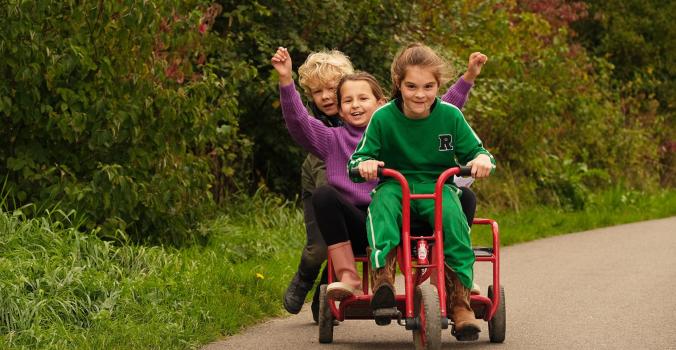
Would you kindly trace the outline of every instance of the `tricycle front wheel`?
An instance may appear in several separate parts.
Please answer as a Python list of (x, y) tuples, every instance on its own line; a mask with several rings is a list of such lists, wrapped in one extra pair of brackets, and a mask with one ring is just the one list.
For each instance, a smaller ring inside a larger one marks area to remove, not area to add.
[(424, 285), (417, 285), (414, 298), (414, 315), (418, 320), (419, 327), (413, 330), (413, 339), (416, 350), (435, 350), (441, 348), (441, 328), (440, 309), (438, 292), (435, 286), (428, 284)]

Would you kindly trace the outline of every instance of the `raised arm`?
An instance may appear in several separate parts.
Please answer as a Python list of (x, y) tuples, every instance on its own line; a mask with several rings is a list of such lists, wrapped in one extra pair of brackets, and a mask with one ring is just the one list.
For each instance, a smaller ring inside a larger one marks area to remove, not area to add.
[(470, 91), (474, 84), (475, 80), (481, 72), (483, 66), (487, 60), (487, 56), (479, 52), (475, 52), (470, 55), (467, 70), (462, 77), (457, 80), (447, 91), (441, 98), (445, 102), (451, 103), (460, 109), (462, 109), (467, 100)]
[(464, 74), (463, 77), (466, 82), (473, 84), (476, 78), (480, 75), (483, 65), (487, 62), (488, 58), (487, 56), (479, 52), (473, 52), (470, 56), (468, 62), (468, 66), (467, 70)]
[(300, 146), (324, 160), (332, 144), (333, 138), (329, 128), (315, 118), (311, 117), (302, 102), (300, 95), (296, 89), (292, 76), (292, 64), (290, 56), (288, 52), (285, 48), (280, 47), (272, 58), (271, 63), (279, 75), (280, 89), (280, 99), (283, 116), (285, 120), (286, 126), (291, 136)]

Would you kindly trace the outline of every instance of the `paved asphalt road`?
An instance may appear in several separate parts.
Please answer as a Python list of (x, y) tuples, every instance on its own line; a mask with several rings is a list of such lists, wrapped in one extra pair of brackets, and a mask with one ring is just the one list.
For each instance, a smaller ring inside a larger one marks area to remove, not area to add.
[[(504, 344), (491, 344), (488, 340), (488, 331), (485, 322), (478, 342), (460, 343), (450, 336), (450, 329), (442, 334), (443, 349), (676, 349), (676, 217), (664, 219), (617, 226), (550, 238), (504, 248), (502, 252), (502, 280), (505, 287), (507, 315), (507, 336)], [(411, 332), (395, 324), (381, 328), (372, 321), (347, 321), (334, 328), (334, 342), (330, 344), (318, 344), (317, 328), (311, 320), (308, 303), (300, 314), (270, 321), (250, 328), (240, 334), (206, 346), (203, 350), (238, 349), (413, 349)], [(490, 275), (487, 263), (477, 263), (475, 267), (478, 281), (485, 291)]]

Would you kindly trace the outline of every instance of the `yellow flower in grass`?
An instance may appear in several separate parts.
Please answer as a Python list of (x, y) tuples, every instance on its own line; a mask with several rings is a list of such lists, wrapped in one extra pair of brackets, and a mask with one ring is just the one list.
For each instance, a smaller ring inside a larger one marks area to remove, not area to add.
[(264, 275), (260, 273), (256, 273), (256, 275), (255, 275), (257, 279), (263, 280), (265, 277)]

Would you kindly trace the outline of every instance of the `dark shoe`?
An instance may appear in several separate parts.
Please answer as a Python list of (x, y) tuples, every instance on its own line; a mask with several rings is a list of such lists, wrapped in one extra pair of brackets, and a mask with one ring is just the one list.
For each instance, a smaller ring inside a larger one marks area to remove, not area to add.
[(393, 285), (387, 281), (381, 281), (380, 283), (374, 286), (373, 292), (373, 296), (370, 304), (373, 310), (384, 308), (391, 308), (396, 306), (395, 295), (395, 290)]
[(295, 314), (299, 313), (303, 305), (308, 292), (313, 286), (313, 281), (304, 281), (298, 271), (294, 276), (287, 289), (283, 299), (283, 304), (285, 309), (290, 313)]

